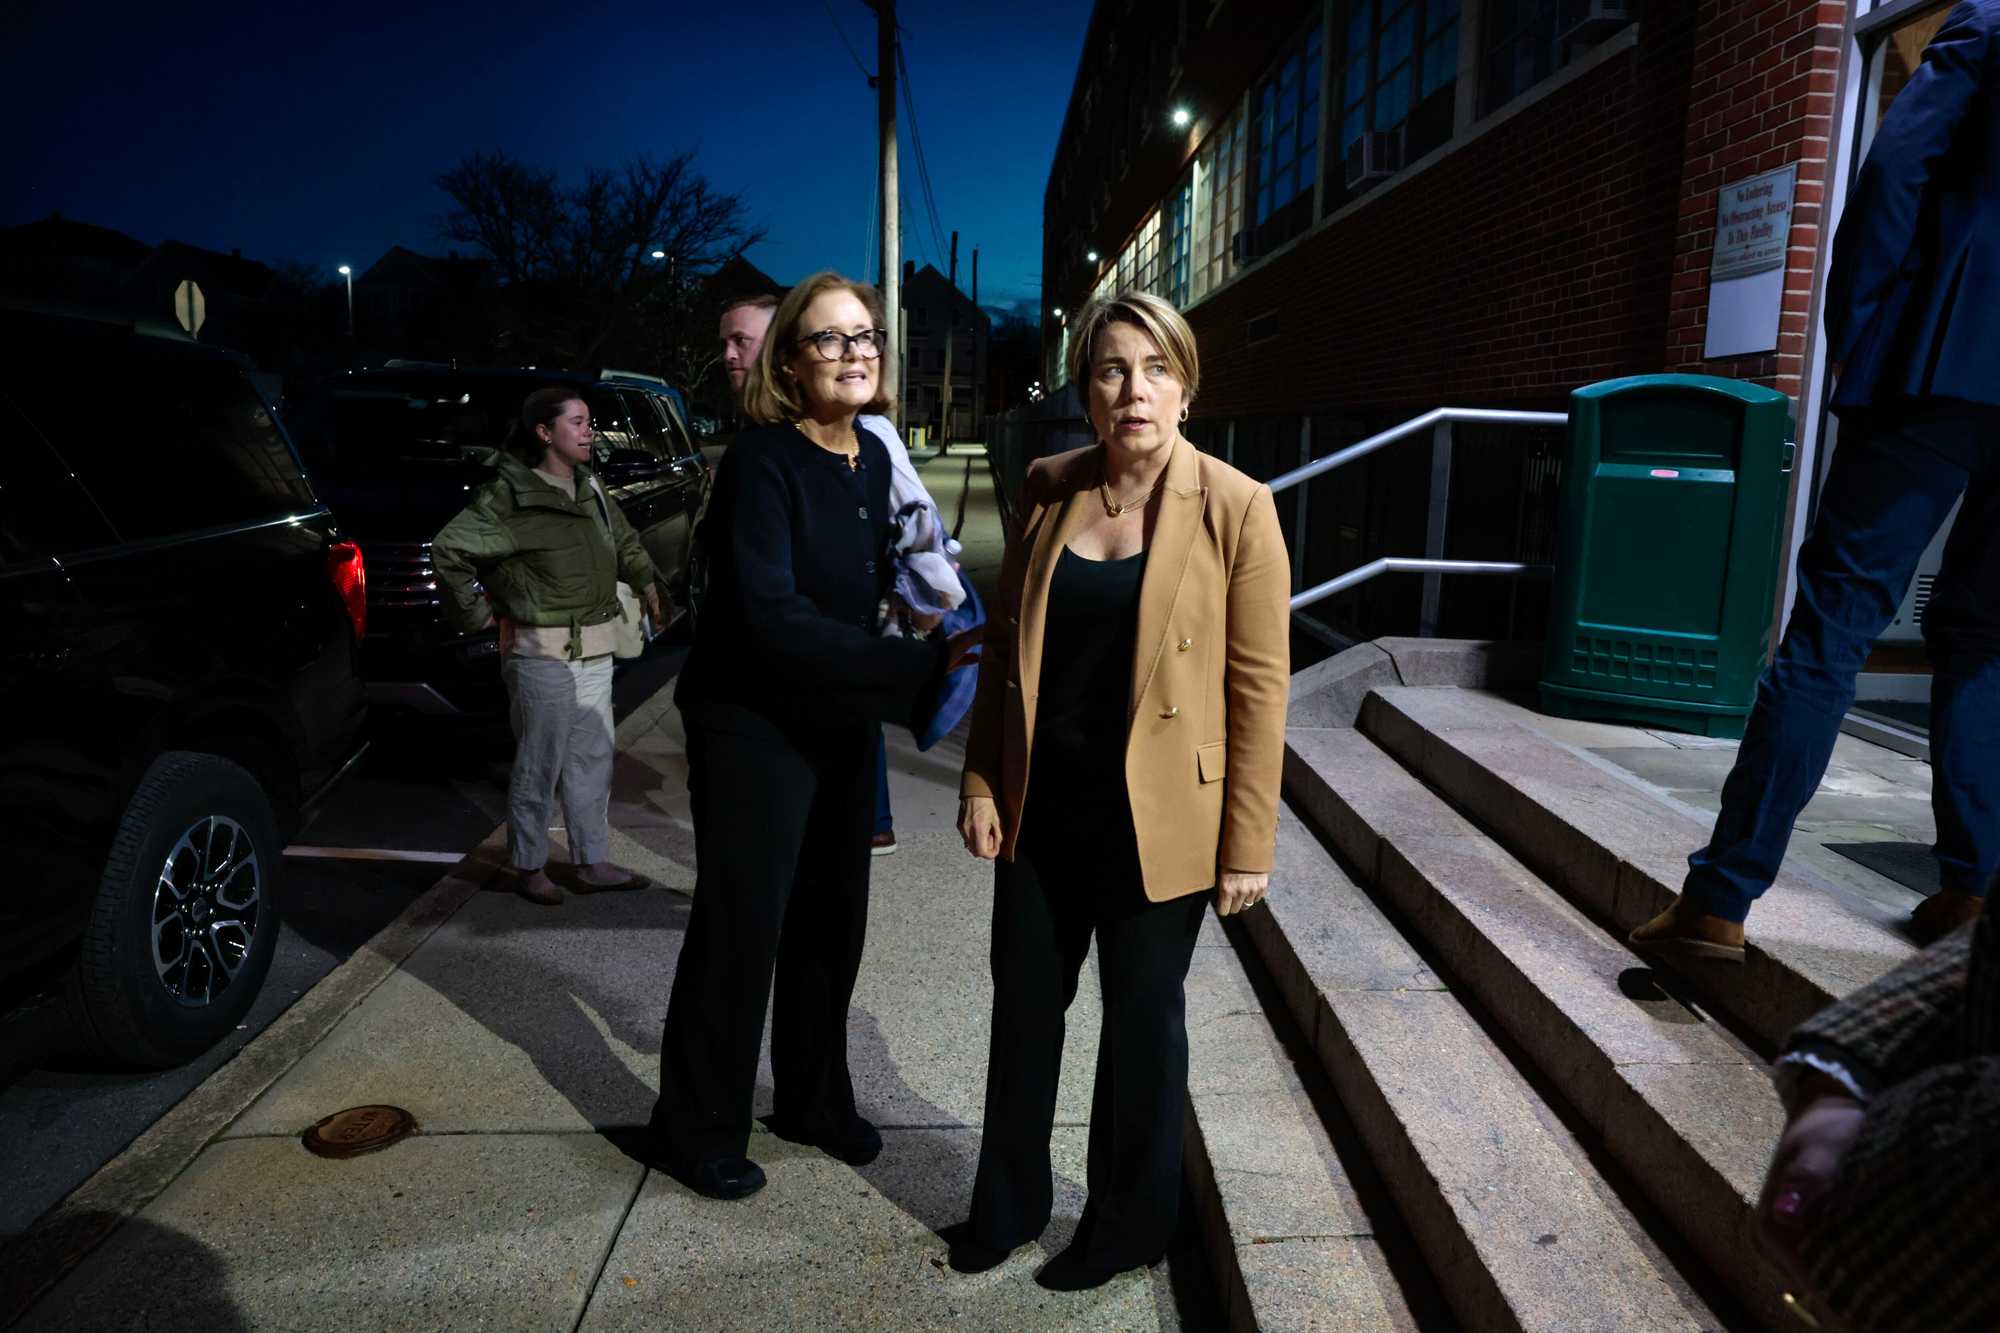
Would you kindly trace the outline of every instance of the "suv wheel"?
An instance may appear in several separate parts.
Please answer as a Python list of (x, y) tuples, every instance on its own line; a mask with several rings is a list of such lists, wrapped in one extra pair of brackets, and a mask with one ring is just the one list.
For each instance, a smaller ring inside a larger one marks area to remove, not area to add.
[(270, 801), (247, 770), (217, 756), (171, 751), (154, 760), (124, 811), (98, 891), (69, 989), (81, 1026), (103, 1054), (121, 1063), (164, 1068), (196, 1055), (233, 1030), (253, 1003), (273, 958), (279, 919), (275, 889), (282, 847)]

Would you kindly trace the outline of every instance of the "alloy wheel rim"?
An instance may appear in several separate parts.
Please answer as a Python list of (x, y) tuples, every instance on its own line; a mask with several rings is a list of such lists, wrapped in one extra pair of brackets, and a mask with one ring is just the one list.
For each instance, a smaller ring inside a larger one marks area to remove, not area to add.
[(184, 830), (162, 864), (153, 895), (150, 936), (153, 960), (160, 983), (179, 1005), (198, 1008), (214, 1003), (228, 990), (248, 958), (262, 917), (261, 865), (248, 831), (239, 822), (219, 814), (200, 818)]

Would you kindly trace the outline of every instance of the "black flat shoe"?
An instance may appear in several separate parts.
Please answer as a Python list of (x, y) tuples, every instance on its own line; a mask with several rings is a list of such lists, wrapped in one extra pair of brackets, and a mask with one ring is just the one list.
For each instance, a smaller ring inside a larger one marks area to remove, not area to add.
[(1000, 1249), (984, 1244), (975, 1238), (971, 1221), (967, 1220), (944, 1227), (936, 1233), (948, 1246), (948, 1266), (955, 1272), (971, 1275), (989, 1271), (1005, 1262), (1013, 1254), (1011, 1249)]
[(883, 1149), (883, 1140), (878, 1130), (869, 1122), (856, 1115), (846, 1125), (834, 1130), (821, 1126), (796, 1126), (774, 1115), (765, 1119), (764, 1124), (775, 1136), (788, 1141), (818, 1148), (836, 1159), (853, 1166), (867, 1165), (878, 1158)]
[(744, 1157), (723, 1157), (696, 1163), (692, 1167), (669, 1172), (679, 1181), (695, 1192), (709, 1198), (725, 1201), (739, 1200), (755, 1193), (767, 1185), (766, 1175), (757, 1164)]
[(1149, 1266), (1138, 1262), (1118, 1267), (1104, 1267), (1085, 1260), (1080, 1246), (1072, 1245), (1050, 1260), (1035, 1276), (1035, 1282), (1047, 1290), (1062, 1292), (1084, 1291), (1101, 1287), (1123, 1273)]

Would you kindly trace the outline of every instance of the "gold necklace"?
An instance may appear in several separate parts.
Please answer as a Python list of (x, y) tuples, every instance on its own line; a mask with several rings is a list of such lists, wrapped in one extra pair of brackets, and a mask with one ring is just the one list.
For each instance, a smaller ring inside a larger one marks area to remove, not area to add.
[(1101, 478), (1099, 486), (1101, 501), (1108, 517), (1115, 518), (1142, 507), (1156, 494), (1164, 480), (1164, 469), (1145, 493), (1134, 499), (1121, 503), (1113, 500), (1108, 484), (1108, 479)]

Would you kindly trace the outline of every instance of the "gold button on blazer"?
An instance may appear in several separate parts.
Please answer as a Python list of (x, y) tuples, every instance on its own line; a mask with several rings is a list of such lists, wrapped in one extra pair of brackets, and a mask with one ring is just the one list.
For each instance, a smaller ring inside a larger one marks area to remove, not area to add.
[[(1268, 873), (1274, 853), (1289, 683), (1289, 562), (1270, 489), (1181, 440), (1168, 459), (1141, 587), (1128, 717), (1125, 770), (1146, 894), (1157, 902), (1210, 888), (1221, 871)], [(1030, 465), (1021, 498), (1019, 531), (1010, 537), (1000, 575), (997, 612), (988, 622), (960, 793), (995, 799), (1002, 828), (1001, 857), (1014, 858), (1029, 781), (1047, 601), (1054, 565), (1072, 535), (1088, 518), (1101, 468), (1099, 445), (1040, 460)]]

